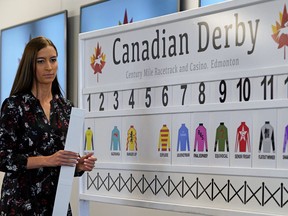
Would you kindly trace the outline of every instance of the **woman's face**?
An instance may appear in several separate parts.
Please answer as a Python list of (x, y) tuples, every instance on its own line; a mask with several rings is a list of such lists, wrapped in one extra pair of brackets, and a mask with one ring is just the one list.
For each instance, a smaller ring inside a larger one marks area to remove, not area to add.
[(36, 62), (36, 80), (38, 84), (52, 84), (52, 83), (56, 76), (58, 68), (57, 54), (55, 49), (51, 46), (48, 46), (38, 51)]

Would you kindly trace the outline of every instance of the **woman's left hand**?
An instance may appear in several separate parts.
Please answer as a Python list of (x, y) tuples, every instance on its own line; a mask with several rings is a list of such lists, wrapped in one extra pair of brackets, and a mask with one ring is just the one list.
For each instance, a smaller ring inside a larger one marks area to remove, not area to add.
[(85, 171), (92, 171), (95, 165), (96, 160), (97, 160), (93, 155), (93, 153), (89, 153), (81, 157), (78, 161), (77, 166), (76, 164), (76, 169), (78, 172)]

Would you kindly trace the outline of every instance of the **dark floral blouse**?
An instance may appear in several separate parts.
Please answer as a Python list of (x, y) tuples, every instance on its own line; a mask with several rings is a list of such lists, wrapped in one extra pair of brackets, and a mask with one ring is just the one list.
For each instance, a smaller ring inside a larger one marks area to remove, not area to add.
[[(58, 180), (60, 172), (60, 167), (48, 167), (36, 169), (26, 169), (27, 158), (31, 156), (48, 156), (64, 148), (72, 105), (69, 101), (57, 95), (54, 96), (51, 102), (50, 121), (46, 117), (38, 99), (31, 94), (20, 94), (6, 99), (2, 104), (0, 122), (0, 171), (5, 172), (2, 187), (0, 205), (0, 215), (50, 216), (52, 215)], [(68, 215), (72, 214), (69, 206)]]

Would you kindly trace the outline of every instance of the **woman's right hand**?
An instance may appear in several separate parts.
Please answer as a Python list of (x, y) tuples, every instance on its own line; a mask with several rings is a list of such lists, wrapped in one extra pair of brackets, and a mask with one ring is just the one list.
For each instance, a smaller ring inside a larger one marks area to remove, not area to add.
[(78, 162), (79, 158), (79, 154), (71, 151), (63, 150), (59, 150), (48, 158), (50, 166), (76, 166), (76, 165)]
[(49, 156), (40, 156), (28, 157), (27, 164), (27, 169), (32, 169), (44, 167), (48, 167), (67, 166), (76, 166), (77, 163), (80, 158), (78, 154), (74, 152), (65, 150), (60, 150), (55, 153)]

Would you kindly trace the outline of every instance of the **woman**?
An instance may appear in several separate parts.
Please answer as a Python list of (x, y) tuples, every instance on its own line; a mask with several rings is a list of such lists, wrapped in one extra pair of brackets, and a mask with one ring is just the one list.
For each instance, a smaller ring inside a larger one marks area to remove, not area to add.
[[(96, 159), (91, 153), (80, 158), (78, 153), (63, 150), (64, 148), (72, 105), (69, 101), (63, 98), (56, 75), (58, 67), (57, 56), (58, 54), (55, 45), (48, 39), (44, 37), (36, 37), (29, 42), (26, 46), (9, 96), (2, 104), (0, 120), (0, 171), (5, 172), (2, 186), (0, 206), (0, 215), (48, 215), (52, 215), (58, 180), (60, 172), (60, 166), (75, 166), (75, 176), (80, 176), (85, 171), (91, 171), (94, 167)], [(67, 215), (72, 215), (70, 205)]]

